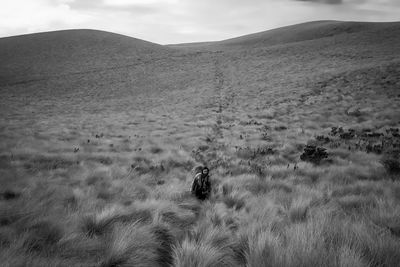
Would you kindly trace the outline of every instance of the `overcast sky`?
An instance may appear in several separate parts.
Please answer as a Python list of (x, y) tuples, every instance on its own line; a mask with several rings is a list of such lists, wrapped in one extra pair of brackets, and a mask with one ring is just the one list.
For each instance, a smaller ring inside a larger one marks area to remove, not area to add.
[(220, 40), (306, 21), (331, 19), (340, 20), (369, 21), (400, 21), (400, 0), (1, 0), (0, 13), (0, 37), (37, 32), (76, 28), (84, 28), (104, 30), (119, 33), (162, 44), (216, 40)]

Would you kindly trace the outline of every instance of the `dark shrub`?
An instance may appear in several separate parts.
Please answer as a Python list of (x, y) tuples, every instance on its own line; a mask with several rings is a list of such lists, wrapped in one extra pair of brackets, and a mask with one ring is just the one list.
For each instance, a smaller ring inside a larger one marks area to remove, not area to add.
[(328, 153), (327, 153), (325, 148), (311, 145), (307, 145), (304, 149), (304, 151), (300, 158), (302, 161), (306, 161), (310, 162), (314, 164), (318, 164), (320, 163), (322, 159), (324, 159), (328, 157)]
[(4, 191), (0, 193), (0, 199), (9, 200), (15, 199), (19, 197), (20, 195), (21, 194), (12, 190), (7, 189), (7, 190)]
[(154, 154), (158, 154), (163, 152), (163, 149), (158, 147), (151, 147), (150, 150), (150, 152)]
[(400, 174), (400, 153), (388, 153), (384, 155), (383, 156), (381, 160), (382, 165), (384, 166), (386, 170), (389, 174), (396, 175)]

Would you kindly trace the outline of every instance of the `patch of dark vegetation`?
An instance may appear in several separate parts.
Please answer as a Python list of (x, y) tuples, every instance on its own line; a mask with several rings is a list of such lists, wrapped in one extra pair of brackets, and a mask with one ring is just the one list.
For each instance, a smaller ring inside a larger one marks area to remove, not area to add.
[(47, 221), (41, 221), (36, 223), (26, 228), (27, 236), (24, 241), (23, 246), (28, 252), (43, 253), (47, 254), (54, 250), (58, 241), (63, 237), (63, 231), (61, 227), (51, 222)]
[(359, 117), (363, 115), (363, 111), (362, 113), (358, 107), (352, 107), (350, 108), (346, 111), (346, 114), (349, 116)]
[(76, 161), (60, 157), (37, 156), (36, 156), (34, 157), (29, 159), (27, 163), (26, 161), (23, 166), (27, 170), (31, 172), (48, 171), (59, 169), (66, 169), (76, 164)]
[(249, 120), (251, 121), (243, 121), (239, 122), (239, 125), (243, 126), (254, 125), (258, 125), (256, 126), (262, 125), (262, 123), (253, 119)]
[(328, 157), (328, 153), (326, 152), (326, 148), (322, 147), (319, 147), (311, 145), (307, 145), (304, 149), (304, 151), (302, 155), (300, 155), (300, 160), (310, 162), (317, 165), (321, 163), (322, 160)]
[(392, 135), (394, 137), (400, 137), (400, 129), (398, 128), (390, 128), (385, 130), (387, 134), (388, 135)]
[(339, 135), (340, 138), (345, 140), (349, 140), (353, 138), (354, 138), (355, 135), (353, 131), (350, 131), (350, 128), (348, 132), (345, 132)]
[(206, 141), (204, 142), (211, 143), (215, 142), (216, 138), (214, 135), (208, 134), (204, 140)]
[(277, 152), (271, 147), (267, 146), (263, 146), (255, 148), (247, 147), (235, 147), (236, 149), (236, 154), (239, 158), (247, 160), (253, 160), (259, 157), (264, 157), (269, 155), (273, 155)]
[(267, 126), (265, 124), (264, 126), (259, 129), (259, 130), (261, 133), (261, 140), (268, 141), (272, 141), (272, 137), (270, 136), (268, 131), (271, 129)]
[(158, 185), (162, 185), (165, 184), (165, 180), (159, 179), (161, 180), (157, 180), (156, 184)]
[(316, 140), (323, 143), (324, 144), (329, 143), (331, 141), (329, 137), (327, 136), (321, 135), (319, 135), (315, 137)]
[(359, 130), (357, 130), (350, 128), (346, 130), (341, 127), (332, 127), (330, 133), (329, 132), (330, 137), (326, 137), (322, 135), (316, 137), (315, 140), (316, 145), (321, 145), (329, 143), (329, 147), (333, 148), (337, 148), (341, 147), (349, 150), (350, 151), (355, 150), (364, 151), (368, 153), (372, 153), (379, 154), (386, 153), (393, 150), (400, 150), (400, 135), (398, 134), (399, 130), (398, 128), (390, 128), (380, 131), (373, 131), (372, 129), (366, 128)]
[(387, 153), (383, 155), (381, 159), (381, 163), (385, 168), (387, 172), (395, 177), (395, 175), (400, 175), (400, 153), (398, 152), (394, 152), (390, 153)]
[(278, 131), (282, 131), (287, 130), (287, 127), (283, 125), (279, 125), (281, 126), (276, 126), (275, 125), (274, 130)]
[(338, 136), (336, 135), (340, 134), (344, 133), (344, 131), (342, 127), (332, 127), (331, 130), (330, 135), (334, 136)]
[(10, 189), (7, 189), (2, 192), (0, 192), (0, 200), (11, 200), (16, 199), (20, 197), (21, 193), (14, 191)]
[(272, 137), (266, 132), (262, 132), (261, 135), (261, 140), (268, 141), (272, 141)]
[(204, 152), (205, 151), (209, 149), (209, 146), (207, 145), (201, 145), (198, 147), (198, 151)]
[(88, 161), (91, 161), (99, 163), (104, 165), (108, 165), (107, 166), (112, 164), (113, 162), (113, 161), (110, 157), (102, 156), (95, 156), (87, 158)]
[(159, 154), (163, 152), (163, 149), (159, 147), (151, 147), (150, 150), (151, 153), (155, 154)]
[(377, 144), (373, 145), (369, 144), (366, 147), (366, 152), (369, 153), (381, 154), (383, 151), (383, 145), (381, 144)]
[(104, 137), (104, 134), (102, 133), (98, 134), (95, 134), (95, 138), (99, 139)]

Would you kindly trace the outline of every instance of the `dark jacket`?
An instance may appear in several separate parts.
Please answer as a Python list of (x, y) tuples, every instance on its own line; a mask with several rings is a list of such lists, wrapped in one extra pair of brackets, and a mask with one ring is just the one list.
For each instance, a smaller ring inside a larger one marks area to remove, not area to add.
[(211, 191), (211, 185), (208, 173), (207, 175), (201, 173), (197, 173), (195, 177), (193, 182), (191, 192), (196, 195), (199, 199), (204, 199), (208, 197)]

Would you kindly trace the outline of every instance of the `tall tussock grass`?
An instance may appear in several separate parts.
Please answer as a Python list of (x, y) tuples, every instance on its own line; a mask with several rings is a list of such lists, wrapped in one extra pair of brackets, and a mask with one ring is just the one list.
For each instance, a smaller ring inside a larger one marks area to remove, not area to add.
[[(321, 165), (295, 161), (302, 149), (294, 149), (284, 144), (274, 146), (274, 153), (248, 154), (244, 150), (237, 155), (235, 149), (223, 144), (219, 145), (221, 138), (214, 138), (201, 147), (197, 153), (212, 160), (211, 177), (212, 189), (210, 197), (202, 202), (190, 193), (193, 177), (192, 168), (198, 164), (193, 158), (186, 158), (192, 153), (183, 149), (170, 151), (165, 147), (146, 146), (135, 155), (112, 157), (104, 152), (92, 155), (85, 161), (86, 154), (79, 155), (80, 164), (64, 165), (48, 155), (37, 165), (19, 171), (19, 175), (26, 175), (13, 184), (8, 178), (5, 188), (0, 190), (0, 262), (5, 266), (186, 266), (244, 266), (248, 267), (271, 266), (293, 267), (302, 266), (398, 266), (400, 259), (400, 184), (379, 160), (381, 156), (358, 153), (356, 157), (351, 151), (333, 152), (331, 162)], [(19, 164), (32, 163), (32, 157), (18, 158)], [(7, 171), (5, 175), (13, 176), (16, 172)], [(3, 168), (12, 168), (12, 164), (6, 164)], [(228, 128), (219, 132), (225, 135)]]
[(129, 222), (136, 221), (144, 223), (149, 223), (152, 219), (152, 214), (149, 210), (143, 209), (122, 209), (124, 208), (114, 206), (114, 207), (107, 208), (99, 213), (83, 216), (82, 222), (81, 229), (87, 236), (91, 237), (95, 235), (102, 235), (106, 233), (111, 230), (114, 225), (118, 223), (125, 223)]
[(173, 236), (167, 228), (160, 225), (145, 225), (138, 222), (126, 224), (118, 224), (113, 230), (109, 237), (108, 244), (106, 248), (106, 254), (105, 259), (101, 262), (100, 266), (170, 266), (172, 262), (172, 248), (175, 243), (175, 240)]
[(115, 227), (111, 235), (106, 251), (106, 255), (100, 266), (108, 267), (113, 266), (159, 266), (157, 251), (157, 247), (159, 244), (155, 236), (153, 235), (148, 227), (142, 226), (137, 223), (125, 224), (127, 225), (122, 224)]
[(188, 234), (180, 244), (174, 248), (174, 266), (239, 266), (235, 258), (234, 241), (230, 233), (219, 227), (208, 226), (205, 224), (201, 224)]

